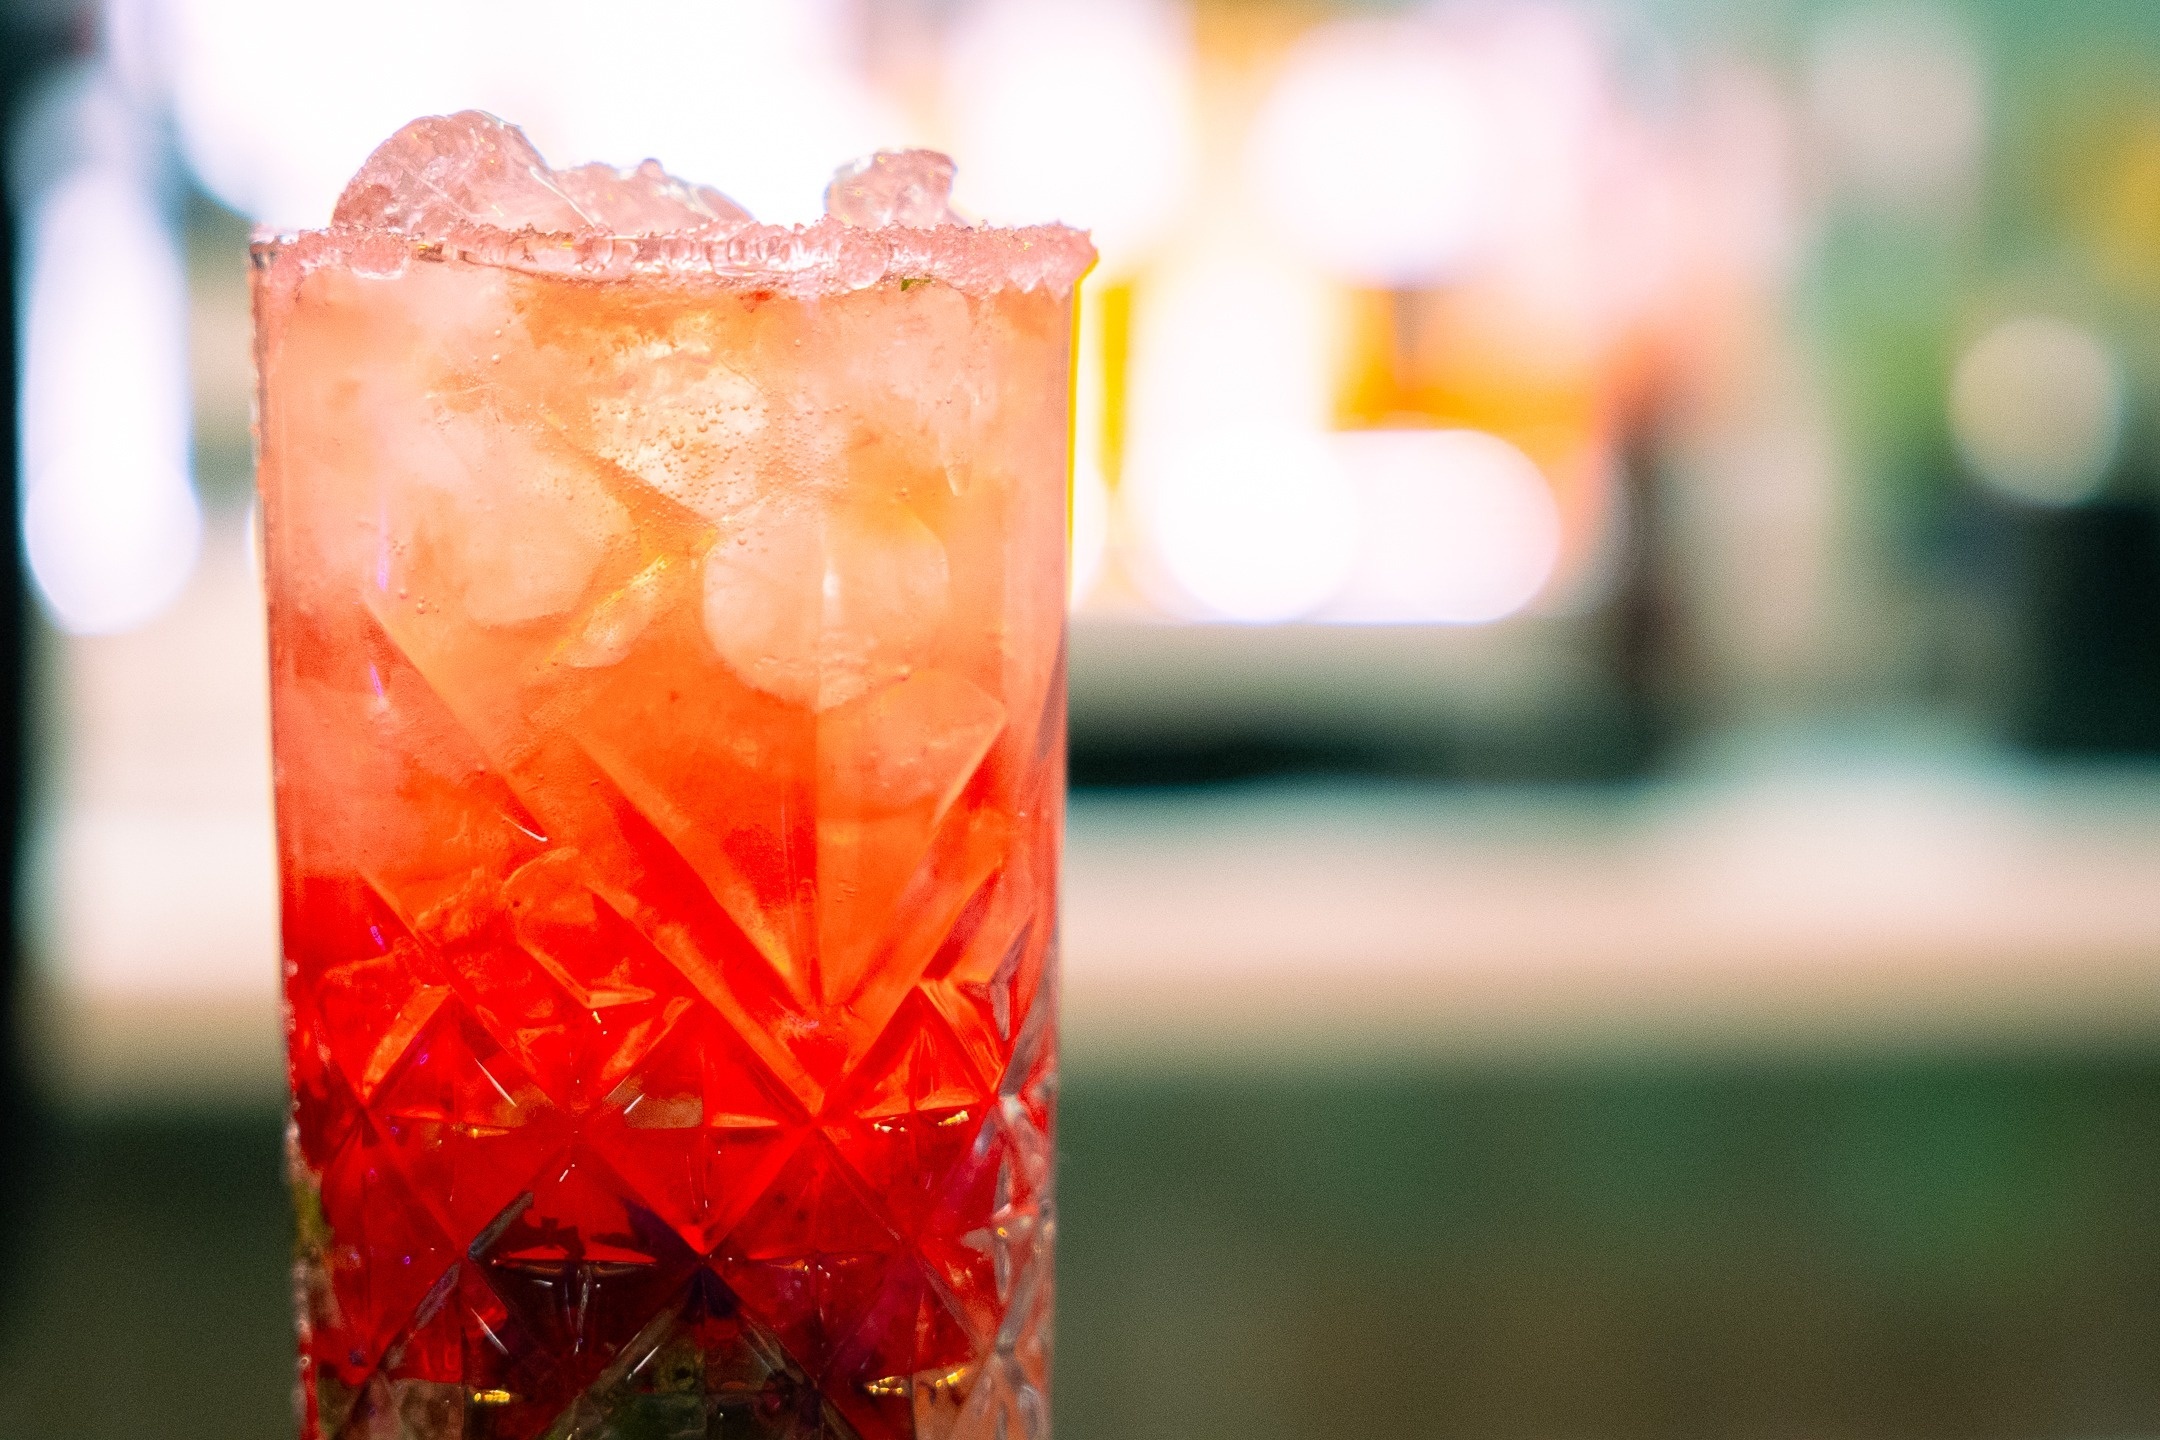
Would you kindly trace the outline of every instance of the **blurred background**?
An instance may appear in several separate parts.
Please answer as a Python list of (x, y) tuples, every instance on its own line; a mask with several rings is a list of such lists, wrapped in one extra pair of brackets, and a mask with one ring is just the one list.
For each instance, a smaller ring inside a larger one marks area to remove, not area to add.
[(313, 6), (258, 0), (14, 0), (5, 8), (6, 188), (18, 570), (0, 597), (15, 933), (0, 1163), (0, 1435), (248, 1438), (287, 1433), (286, 1218), (277, 1156), (281, 1077), (261, 613), (252, 559), (246, 239), (251, 224), (314, 225), (372, 146), (411, 116), (478, 105), (520, 122), (553, 161), (661, 159), (776, 221), (807, 220), (839, 160), (903, 143), (951, 152), (970, 214), (1092, 226), (1104, 260), (1085, 288), (1078, 380), (1058, 1415), (1070, 1438), (2160, 1436), (2160, 9), (2142, 0), (1519, 0), (1421, 5), (1319, 0), (717, 0)]

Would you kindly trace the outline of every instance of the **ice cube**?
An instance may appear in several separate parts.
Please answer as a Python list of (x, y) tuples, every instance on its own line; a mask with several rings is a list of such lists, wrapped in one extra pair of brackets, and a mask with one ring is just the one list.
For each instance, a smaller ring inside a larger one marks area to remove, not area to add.
[(333, 224), (391, 231), (428, 239), (443, 239), (461, 225), (483, 225), (501, 229), (576, 232), (592, 229), (594, 221), (557, 185), (550, 169), (520, 129), (482, 111), (464, 111), (448, 116), (423, 117), (408, 124), (375, 150), (342, 192), (333, 213)]
[(446, 591), (467, 616), (485, 627), (514, 627), (567, 613), (583, 597), (609, 553), (629, 540), (633, 529), (629, 513), (588, 464), (497, 417), (441, 412), (433, 425), (416, 426), (387, 460), (397, 471), (391, 483), (405, 492), (390, 504), (402, 523), (400, 584), (421, 600)]
[(768, 427), (767, 406), (758, 385), (714, 357), (711, 344), (693, 335), (627, 347), (616, 370), (616, 383), (591, 401), (594, 449), (603, 457), (693, 512), (717, 522), (739, 511), (757, 488), (760, 464), (750, 448)]
[(680, 572), (687, 568), (677, 556), (661, 555), (591, 610), (584, 626), (558, 649), (554, 658), (562, 664), (585, 669), (613, 666), (625, 658), (655, 618), (669, 605), (674, 592), (679, 589)]
[(825, 711), (907, 675), (927, 654), (945, 617), (950, 575), (944, 545), (904, 502), (890, 497), (838, 499), (826, 506), (803, 494), (772, 499), (729, 523), (704, 559), (704, 618), (707, 635), (719, 655), (744, 681), (783, 700)]
[(965, 785), (1006, 723), (1006, 711), (999, 701), (958, 673), (928, 667), (819, 719), (819, 749), (825, 802), (844, 815), (892, 813), (929, 800), (934, 814), (942, 815)]
[(648, 235), (707, 229), (732, 229), (751, 222), (750, 213), (716, 189), (683, 181), (664, 170), (657, 160), (647, 159), (637, 166), (619, 169), (597, 162), (555, 172), (554, 183), (593, 221), (615, 234)]
[(508, 503), (467, 503), (468, 516), (458, 535), (460, 599), (467, 614), (484, 626), (502, 627), (520, 625), (567, 613), (585, 592), (609, 551), (629, 539), (633, 527), (627, 510), (587, 473), (532, 451), (526, 485)]
[(851, 226), (873, 229), (894, 226), (924, 229), (963, 223), (948, 204), (956, 166), (949, 157), (931, 150), (881, 151), (843, 166), (836, 172), (825, 193), (825, 213)]

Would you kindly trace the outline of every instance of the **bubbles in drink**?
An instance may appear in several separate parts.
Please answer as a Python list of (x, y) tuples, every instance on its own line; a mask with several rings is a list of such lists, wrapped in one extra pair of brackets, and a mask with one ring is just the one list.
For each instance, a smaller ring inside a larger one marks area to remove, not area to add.
[(724, 521), (751, 503), (775, 467), (767, 404), (761, 389), (732, 365), (715, 355), (710, 338), (692, 334), (625, 347), (602, 390), (588, 403), (597, 453), (685, 508), (711, 521)]

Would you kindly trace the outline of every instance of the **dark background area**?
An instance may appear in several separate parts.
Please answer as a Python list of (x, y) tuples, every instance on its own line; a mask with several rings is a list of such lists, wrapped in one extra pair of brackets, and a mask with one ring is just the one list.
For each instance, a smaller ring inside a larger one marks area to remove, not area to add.
[[(26, 823), (28, 682), (26, 578), (18, 546), (0, 546), (0, 867), (9, 883), (0, 888), (0, 936), (8, 937), (0, 946), (0, 1315), (13, 1297), (22, 1256), (35, 1250), (22, 1217), (46, 1170), (26, 1054), (23, 996), (26, 986), (19, 883)], [(30, 82), (62, 47), (63, 36), (11, 12), (0, 30), (0, 114), (12, 114)], [(8, 309), (8, 342), (0, 358), (0, 433), (8, 440), (0, 459), (0, 504), (12, 515), (18, 506), (18, 305)], [(0, 273), (14, 278), (18, 214), (12, 187), (0, 188)]]

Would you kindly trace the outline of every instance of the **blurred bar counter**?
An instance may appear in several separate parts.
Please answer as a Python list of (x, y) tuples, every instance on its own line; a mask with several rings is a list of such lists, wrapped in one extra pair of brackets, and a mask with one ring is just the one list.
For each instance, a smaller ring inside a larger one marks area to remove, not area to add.
[[(1831, 754), (1797, 748), (1732, 757), (1682, 780), (1621, 786), (1492, 789), (1306, 778), (1213, 788), (1078, 792), (1071, 808), (1064, 957), (1065, 1023), (1074, 1064), (1324, 1053), (1340, 1060), (1775, 1046), (2133, 1042), (2160, 1039), (2160, 775), (2146, 768), (2052, 770), (1944, 750), (1844, 745)], [(87, 812), (61, 830), (62, 904), (85, 909), (66, 931), (99, 950), (70, 967), (92, 983), (44, 989), (45, 1055), (58, 1094), (108, 1098), (274, 1094), (280, 1073), (267, 830), (238, 813), (186, 816)]]
[(2069, 776), (2011, 772), (1995, 761), (1846, 751), (1831, 757), (1761, 755), (1714, 776), (1637, 787), (1535, 791), (1288, 784), (1204, 797), (1085, 796), (1075, 805), (1069, 866), (1066, 998), (1075, 1047), (1129, 1046), (1146, 1055), (1307, 1042), (1338, 1056), (1537, 1052), (1568, 1048), (1973, 1043), (2160, 1038), (2160, 808), (2160, 776), (2145, 772)]

